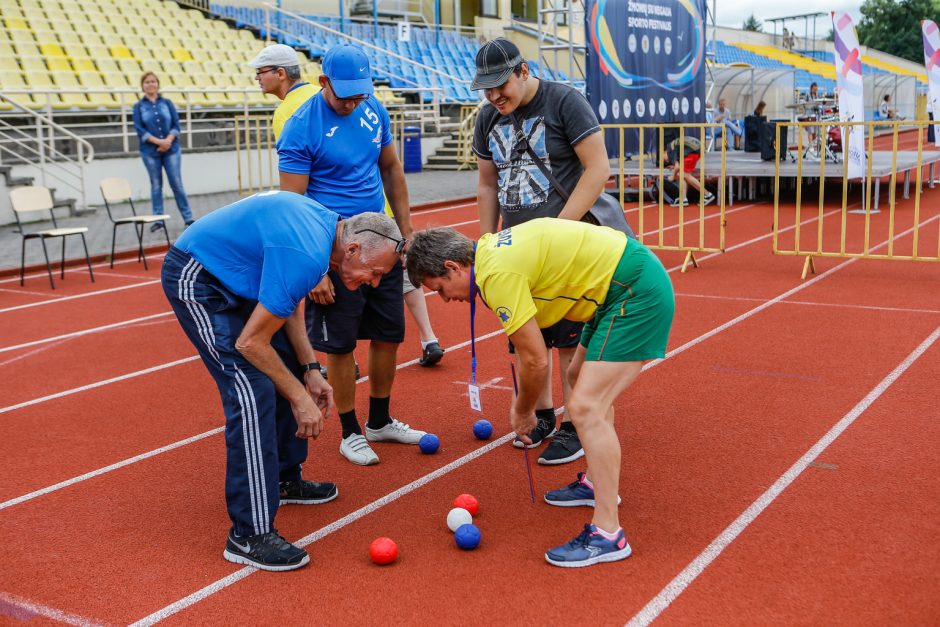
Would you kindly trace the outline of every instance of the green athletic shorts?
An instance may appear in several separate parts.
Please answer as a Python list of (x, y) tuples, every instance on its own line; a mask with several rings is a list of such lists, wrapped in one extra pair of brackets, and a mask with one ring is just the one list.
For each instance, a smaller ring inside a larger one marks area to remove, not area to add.
[(615, 272), (605, 301), (598, 309), (594, 318), (585, 325), (580, 342), (587, 350), (585, 360), (616, 362), (641, 361), (664, 357), (675, 308), (675, 298), (670, 278), (659, 259), (647, 248), (634, 240), (629, 240)]

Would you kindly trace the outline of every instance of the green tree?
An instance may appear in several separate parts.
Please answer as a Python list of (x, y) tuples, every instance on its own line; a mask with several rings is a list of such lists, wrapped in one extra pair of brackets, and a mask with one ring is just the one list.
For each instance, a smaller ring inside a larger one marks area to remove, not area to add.
[(918, 63), (923, 63), (923, 44), (921, 26), (921, 20), (926, 19), (940, 22), (940, 3), (936, 0), (865, 0), (860, 9), (862, 18), (857, 27), (860, 44)]
[(762, 32), (762, 22), (757, 19), (753, 13), (742, 23), (742, 30), (749, 31), (758, 32)]

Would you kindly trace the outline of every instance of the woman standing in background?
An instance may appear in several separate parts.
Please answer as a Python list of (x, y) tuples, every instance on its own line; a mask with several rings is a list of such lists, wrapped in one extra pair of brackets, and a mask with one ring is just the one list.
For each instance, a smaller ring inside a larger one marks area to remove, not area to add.
[[(149, 175), (151, 187), (152, 214), (163, 214), (163, 170), (166, 170), (168, 180), (181, 215), (186, 226), (190, 225), (193, 221), (192, 213), (183, 187), (181, 175), (181, 151), (178, 139), (180, 135), (179, 116), (173, 103), (159, 94), (159, 80), (154, 72), (145, 72), (141, 79), (141, 85), (144, 95), (133, 107), (133, 122), (140, 141), (140, 152)], [(155, 231), (165, 227), (163, 222), (155, 222), (149, 229)]]

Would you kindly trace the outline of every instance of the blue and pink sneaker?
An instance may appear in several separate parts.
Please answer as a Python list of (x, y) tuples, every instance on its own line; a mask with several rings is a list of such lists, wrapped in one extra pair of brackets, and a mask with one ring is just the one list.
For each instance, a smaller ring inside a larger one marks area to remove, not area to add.
[(629, 557), (632, 552), (622, 528), (612, 535), (602, 531), (592, 524), (586, 524), (583, 531), (571, 541), (548, 551), (545, 555), (546, 560), (554, 566), (574, 568), (590, 566), (598, 563), (618, 561)]
[[(593, 485), (584, 472), (579, 472), (576, 480), (564, 488), (549, 491), (544, 496), (544, 500), (549, 504), (563, 507), (586, 506), (593, 507), (595, 504), (595, 497)], [(618, 494), (617, 501), (618, 505), (622, 502)]]

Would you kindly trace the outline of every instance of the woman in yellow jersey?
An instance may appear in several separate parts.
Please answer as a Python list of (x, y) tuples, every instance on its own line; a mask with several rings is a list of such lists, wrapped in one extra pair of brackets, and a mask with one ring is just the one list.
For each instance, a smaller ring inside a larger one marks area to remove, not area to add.
[(588, 468), (569, 486), (546, 493), (545, 501), (556, 506), (594, 506), (594, 518), (576, 538), (547, 552), (544, 557), (554, 566), (577, 567), (625, 559), (631, 552), (617, 514), (621, 452), (613, 422), (612, 402), (638, 377), (645, 360), (663, 358), (674, 313), (674, 297), (671, 282), (661, 263), (645, 246), (612, 229), (552, 218), (540, 218), (483, 237), (476, 243), (453, 229), (439, 228), (416, 232), (407, 254), (407, 270), (412, 282), (439, 293), (444, 300), (474, 301), (477, 291), (484, 304), (495, 313), (516, 348), (519, 361), (519, 390), (510, 412), (511, 427), (524, 442), (536, 424), (534, 406), (548, 373), (548, 355), (540, 330), (563, 319), (587, 323), (568, 374), (572, 390), (568, 411), (581, 437)]

